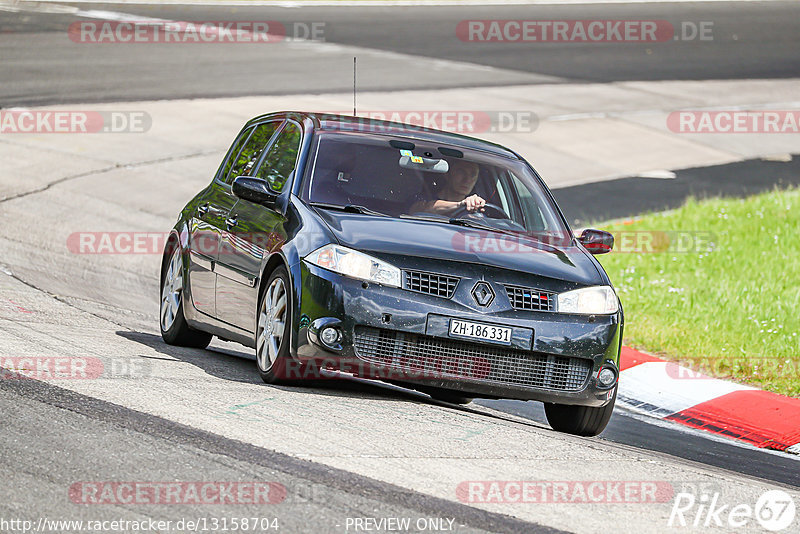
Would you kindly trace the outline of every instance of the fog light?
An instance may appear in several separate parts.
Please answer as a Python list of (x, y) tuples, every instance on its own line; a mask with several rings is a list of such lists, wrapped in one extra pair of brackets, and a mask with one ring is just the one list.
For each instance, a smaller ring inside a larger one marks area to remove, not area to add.
[(321, 341), (326, 345), (331, 346), (335, 344), (339, 339), (339, 334), (338, 330), (332, 327), (326, 327), (321, 331), (320, 337)]
[(598, 374), (598, 381), (601, 386), (606, 387), (611, 386), (615, 382), (616, 378), (616, 374), (614, 370), (608, 367), (603, 367)]

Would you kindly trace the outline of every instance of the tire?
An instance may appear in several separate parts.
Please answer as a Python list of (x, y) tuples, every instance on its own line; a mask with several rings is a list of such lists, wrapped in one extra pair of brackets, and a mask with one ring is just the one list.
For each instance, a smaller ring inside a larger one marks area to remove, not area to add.
[(190, 328), (185, 319), (183, 308), (184, 283), (183, 285), (184, 271), (180, 246), (172, 242), (167, 247), (160, 278), (160, 300), (159, 321), (162, 338), (167, 344), (186, 347), (199, 348), (206, 348), (212, 339), (211, 334)]
[(545, 403), (545, 413), (549, 424), (554, 430), (582, 436), (595, 436), (601, 433), (607, 425), (614, 409), (616, 394), (616, 389), (613, 398), (605, 407), (594, 407)]
[(427, 392), (433, 399), (453, 404), (464, 405), (469, 404), (474, 398), (464, 396), (462, 393), (451, 390), (443, 389), (432, 389)]
[(263, 289), (259, 302), (256, 333), (256, 356), (258, 371), (263, 381), (269, 384), (291, 384), (301, 377), (305, 367), (294, 361), (289, 352), (292, 314), (292, 306), (288, 273), (284, 266), (279, 266), (271, 274)]

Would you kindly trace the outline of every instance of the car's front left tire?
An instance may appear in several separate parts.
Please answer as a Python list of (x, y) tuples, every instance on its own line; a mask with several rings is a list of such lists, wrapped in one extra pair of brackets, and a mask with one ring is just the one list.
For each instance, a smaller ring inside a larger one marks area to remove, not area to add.
[(263, 381), (268, 384), (289, 383), (299, 378), (302, 374), (303, 367), (292, 359), (289, 351), (292, 316), (292, 308), (289, 276), (285, 267), (279, 266), (272, 272), (265, 285), (259, 303), (259, 312), (257, 317), (256, 340), (256, 354), (258, 370)]
[(616, 389), (613, 398), (606, 406), (596, 407), (547, 403), (544, 404), (547, 421), (554, 430), (567, 433), (584, 436), (595, 436), (601, 433), (608, 424), (614, 408), (616, 397)]
[(427, 392), (433, 399), (453, 404), (464, 405), (468, 404), (473, 401), (473, 397), (469, 397), (459, 392), (451, 390), (437, 388)]
[(211, 334), (190, 328), (185, 318), (183, 310), (184, 285), (183, 280), (184, 272), (180, 247), (174, 243), (168, 246), (162, 268), (159, 287), (161, 291), (159, 321), (162, 338), (167, 344), (186, 347), (199, 348), (206, 348), (212, 339)]

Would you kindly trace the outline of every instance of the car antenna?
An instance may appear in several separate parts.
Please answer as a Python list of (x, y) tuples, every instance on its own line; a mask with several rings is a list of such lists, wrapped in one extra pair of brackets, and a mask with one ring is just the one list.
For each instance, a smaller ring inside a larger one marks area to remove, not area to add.
[(357, 116), (356, 107), (356, 63), (357, 59), (354, 55), (353, 62), (353, 116)]

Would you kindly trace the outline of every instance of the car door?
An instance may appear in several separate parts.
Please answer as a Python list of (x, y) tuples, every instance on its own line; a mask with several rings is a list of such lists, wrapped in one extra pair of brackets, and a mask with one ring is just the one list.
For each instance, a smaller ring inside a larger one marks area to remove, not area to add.
[(228, 175), (232, 166), (255, 127), (253, 126), (242, 131), (230, 148), (223, 163), (205, 194), (199, 202), (190, 220), (189, 258), (189, 278), (190, 292), (194, 306), (198, 311), (215, 317), (215, 285), (216, 275), (213, 267), (217, 257), (219, 234), (223, 220), (221, 216), (227, 213), (225, 206), (230, 201), (221, 185), (222, 179)]
[[(258, 281), (263, 258), (282, 244), (286, 236), (283, 230), (284, 215), (277, 211), (249, 201), (240, 199), (233, 207), (228, 217), (228, 225), (223, 235), (220, 250), (217, 285), (217, 305), (219, 317), (224, 321), (254, 333), (258, 293)], [(290, 190), (302, 137), (302, 129), (295, 121), (287, 121), (272, 143), (252, 175), (265, 181), (272, 192), (280, 194)]]
[(190, 277), (192, 300), (197, 310), (212, 316), (218, 316), (216, 304), (216, 281), (218, 277), (216, 272), (222, 234), (226, 227), (226, 220), (237, 199), (232, 193), (230, 185), (235, 177), (249, 172), (258, 160), (262, 152), (283, 120), (278, 120), (252, 126), (242, 132), (229, 151), (227, 158), (205, 195), (198, 204), (192, 218), (190, 248)]

